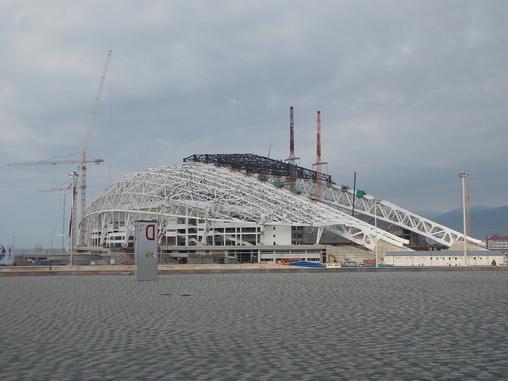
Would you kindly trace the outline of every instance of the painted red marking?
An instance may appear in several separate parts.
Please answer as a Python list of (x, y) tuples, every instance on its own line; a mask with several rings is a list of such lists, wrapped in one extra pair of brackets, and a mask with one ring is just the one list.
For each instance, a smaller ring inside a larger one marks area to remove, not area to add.
[(153, 224), (149, 224), (151, 225), (146, 225), (145, 234), (147, 240), (155, 240), (155, 225)]

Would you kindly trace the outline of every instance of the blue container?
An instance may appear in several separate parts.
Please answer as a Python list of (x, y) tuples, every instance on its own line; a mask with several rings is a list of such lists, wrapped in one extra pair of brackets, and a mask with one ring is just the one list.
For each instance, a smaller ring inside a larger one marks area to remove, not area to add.
[(297, 262), (292, 262), (288, 265), (293, 266), (309, 268), (326, 268), (326, 266), (325, 265), (318, 262), (308, 261), (295, 261)]

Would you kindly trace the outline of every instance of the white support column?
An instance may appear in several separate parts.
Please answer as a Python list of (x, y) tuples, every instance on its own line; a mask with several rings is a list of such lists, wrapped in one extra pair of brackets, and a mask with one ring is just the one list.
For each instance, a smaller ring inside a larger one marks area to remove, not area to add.
[(316, 244), (319, 244), (321, 240), (322, 235), (324, 228), (322, 227), (318, 227), (317, 232), (316, 240)]
[(185, 246), (189, 246), (189, 224), (188, 213), (188, 209), (189, 208), (185, 207), (185, 226), (186, 224), (185, 231)]

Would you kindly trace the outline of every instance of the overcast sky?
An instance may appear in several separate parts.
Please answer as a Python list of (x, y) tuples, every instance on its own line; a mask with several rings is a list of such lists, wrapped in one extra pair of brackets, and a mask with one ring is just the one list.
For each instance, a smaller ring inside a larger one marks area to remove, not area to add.
[[(271, 144), (271, 157), (285, 159), (288, 155), (288, 106), (295, 106), (296, 149), (302, 165), (310, 167), (315, 160), (315, 111), (322, 110), (323, 159), (329, 163), (328, 171), (337, 183), (352, 184), (353, 170), (358, 172), (359, 188), (412, 210), (446, 211), (460, 206), (458, 170), (469, 169), (472, 205), (508, 205), (508, 127), (508, 1), (260, 1), (0, 1), (0, 148), (2, 155), (0, 194), (2, 214), (0, 221), (0, 243), (10, 243), (15, 233), (17, 247), (32, 247), (37, 243), (58, 246), (62, 227), (62, 193), (38, 193), (33, 190), (65, 185), (72, 166), (8, 167), (6, 162), (61, 157), (74, 158), (83, 147), (87, 129), (91, 130), (89, 157), (105, 158), (105, 164), (89, 167), (89, 202), (104, 187), (129, 172), (153, 166), (178, 163), (189, 154), (248, 152), (266, 155)], [(113, 51), (95, 123), (90, 116), (108, 49)]]

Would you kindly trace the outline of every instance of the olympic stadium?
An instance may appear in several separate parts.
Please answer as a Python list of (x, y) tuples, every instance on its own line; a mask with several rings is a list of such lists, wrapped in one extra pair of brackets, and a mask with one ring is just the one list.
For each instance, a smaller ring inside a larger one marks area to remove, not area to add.
[[(159, 251), (173, 254), (175, 259), (188, 259), (195, 255), (212, 254), (218, 257), (234, 258), (240, 261), (275, 261), (286, 258), (300, 258), (319, 261), (328, 253), (342, 249), (368, 255), (378, 251), (382, 261), (384, 250), (410, 250), (415, 237), (447, 247), (451, 247), (463, 240), (463, 234), (419, 216), (394, 204), (367, 194), (357, 197), (351, 188), (334, 184), (331, 176), (286, 162), (251, 154), (197, 154), (186, 157), (180, 165), (157, 167), (126, 175), (100, 193), (87, 209), (81, 224), (85, 238), (80, 247), (87, 250), (102, 249), (131, 252), (134, 244), (134, 221), (144, 219), (158, 220), (158, 237)], [(481, 241), (467, 237), (468, 245), (483, 246)], [(333, 236), (334, 245), (326, 245)], [(350, 211), (355, 208), (354, 217)]]

